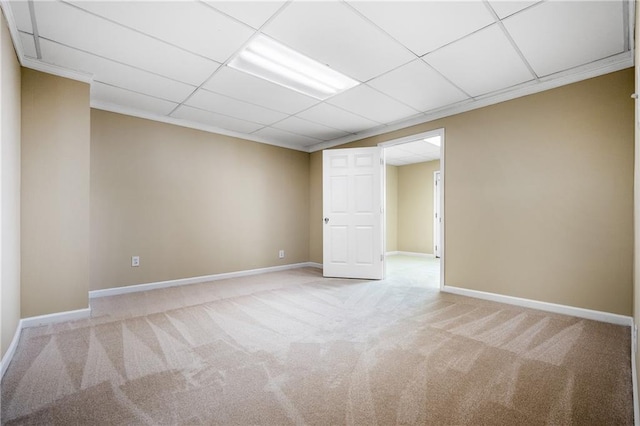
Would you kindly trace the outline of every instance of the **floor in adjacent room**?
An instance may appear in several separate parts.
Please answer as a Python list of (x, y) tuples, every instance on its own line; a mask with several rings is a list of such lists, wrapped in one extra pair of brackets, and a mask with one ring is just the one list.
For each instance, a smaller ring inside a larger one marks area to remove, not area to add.
[(463, 297), (439, 292), (439, 260), (393, 256), (388, 259), (386, 280), (371, 281), (322, 278), (320, 269), (306, 268), (91, 300), (93, 318), (24, 330), (19, 345), (2, 382), (2, 424), (12, 424), (358, 424), (633, 424), (629, 328)]

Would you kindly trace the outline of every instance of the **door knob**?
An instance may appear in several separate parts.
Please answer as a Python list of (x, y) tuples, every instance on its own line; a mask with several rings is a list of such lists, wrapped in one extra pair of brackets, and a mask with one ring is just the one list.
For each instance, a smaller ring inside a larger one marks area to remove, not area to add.
[(327, 217), (324, 218), (324, 222), (326, 225), (329, 221), (329, 218)]

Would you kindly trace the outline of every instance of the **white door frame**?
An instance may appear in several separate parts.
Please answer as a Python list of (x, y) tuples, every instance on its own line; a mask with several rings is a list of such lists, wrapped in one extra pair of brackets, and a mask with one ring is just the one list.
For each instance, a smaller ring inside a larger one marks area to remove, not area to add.
[[(445, 211), (445, 145), (445, 128), (440, 128), (384, 142), (378, 144), (383, 150), (383, 161), (384, 165), (382, 175), (382, 188), (383, 194), (382, 198), (384, 207), (383, 212), (383, 251), (386, 255), (386, 237), (387, 233), (386, 226), (386, 165), (385, 148), (415, 141), (418, 139), (422, 139), (436, 136), (440, 136), (441, 143), (440, 148), (440, 209), (442, 221), (441, 223), (440, 246), (440, 289), (442, 290), (445, 284)], [(384, 267), (384, 275), (386, 279), (386, 256), (385, 254)]]
[(433, 235), (434, 251), (434, 255), (439, 258), (441, 257), (441, 229), (442, 217), (440, 201), (441, 201), (441, 187), (438, 183), (441, 179), (441, 172), (438, 170), (433, 173), (433, 187), (434, 201), (433, 224)]

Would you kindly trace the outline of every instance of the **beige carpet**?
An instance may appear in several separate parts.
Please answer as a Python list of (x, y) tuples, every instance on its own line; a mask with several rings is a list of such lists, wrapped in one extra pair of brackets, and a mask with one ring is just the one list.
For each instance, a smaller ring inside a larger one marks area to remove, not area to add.
[[(396, 276), (380, 282), (325, 279), (312, 268), (93, 300), (93, 319), (24, 330), (19, 347), (2, 383), (2, 424), (279, 424), (430, 424), (509, 425), (540, 424), (619, 425), (633, 423), (629, 328), (438, 293), (435, 283), (419, 279), (406, 267), (390, 265)], [(432, 259), (425, 270), (436, 271)]]

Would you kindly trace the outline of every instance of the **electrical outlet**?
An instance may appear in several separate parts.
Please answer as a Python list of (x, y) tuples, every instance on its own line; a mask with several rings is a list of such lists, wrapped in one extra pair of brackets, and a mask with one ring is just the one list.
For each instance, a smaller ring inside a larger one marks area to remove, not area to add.
[(281, 259), (285, 257), (285, 251), (283, 250), (279, 250), (279, 258)]
[(131, 259), (131, 265), (132, 267), (136, 267), (140, 266), (140, 257), (138, 256), (132, 256)]

